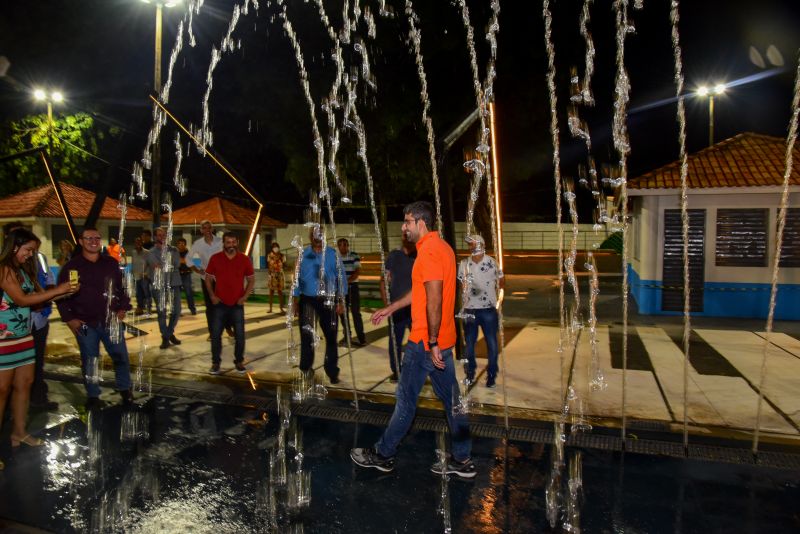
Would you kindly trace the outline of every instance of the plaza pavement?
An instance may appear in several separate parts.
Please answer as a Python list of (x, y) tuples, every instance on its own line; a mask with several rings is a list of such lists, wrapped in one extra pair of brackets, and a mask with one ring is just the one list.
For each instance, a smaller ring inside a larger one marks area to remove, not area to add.
[[(606, 388), (595, 391), (589, 386), (593, 344), (587, 328), (582, 329), (574, 345), (566, 338), (558, 351), (561, 335), (557, 317), (558, 290), (551, 277), (519, 277), (509, 279), (505, 332), (504, 369), (494, 390), (485, 387), (485, 350), (482, 337), (478, 340), (479, 376), (469, 391), (473, 414), (502, 415), (506, 396), (510, 415), (514, 419), (556, 420), (566, 402), (573, 418), (582, 412), (592, 423), (617, 427), (623, 414), (622, 327), (613, 309), (620, 297), (609, 290), (599, 304), (595, 357), (605, 378)], [(690, 433), (747, 439), (754, 429), (760, 388), (764, 389), (760, 428), (764, 439), (800, 443), (800, 344), (794, 324), (771, 336), (764, 384), (760, 379), (765, 336), (757, 321), (721, 322), (699, 321), (693, 332), (686, 398)], [(210, 346), (202, 305), (193, 317), (185, 308), (175, 335), (184, 343), (162, 350), (155, 316), (128, 321), (147, 335), (127, 338), (133, 377), (141, 366), (143, 380), (156, 384), (179, 383), (184, 387), (252, 387), (263, 390), (276, 384), (291, 384), (298, 371), (287, 363), (288, 330), (283, 315), (267, 313), (265, 304), (246, 305), (246, 362), (250, 376), (239, 376), (233, 369), (233, 340), (224, 335), (221, 377), (209, 376)], [(629, 323), (624, 415), (632, 422), (648, 422), (668, 431), (681, 432), (684, 416), (684, 362), (675, 317), (656, 322), (650, 317), (638, 317), (633, 310)], [(339, 348), (340, 384), (330, 385), (321, 367), (325, 341), (320, 342), (315, 360), (316, 380), (327, 385), (330, 397), (351, 398), (354, 381), (360, 398), (392, 404), (396, 385), (389, 382), (388, 333), (386, 326), (372, 327), (367, 309), (362, 313), (369, 343), (365, 347)], [(49, 373), (79, 376), (79, 356), (74, 338), (56, 316), (51, 323), (46, 369)], [(424, 387), (419, 404), (425, 406), (439, 406), (430, 385)], [(104, 358), (104, 385), (114, 384), (109, 358)], [(618, 280), (609, 278), (607, 285), (612, 289)], [(299, 332), (295, 326), (295, 339), (299, 343)], [(457, 366), (460, 379), (464, 372)]]

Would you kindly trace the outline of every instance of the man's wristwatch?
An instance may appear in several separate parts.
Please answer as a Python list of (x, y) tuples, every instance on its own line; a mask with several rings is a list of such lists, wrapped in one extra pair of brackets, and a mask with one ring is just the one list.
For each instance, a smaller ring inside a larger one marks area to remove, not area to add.
[(438, 342), (436, 341), (429, 341), (428, 344), (429, 348), (437, 347), (438, 346)]

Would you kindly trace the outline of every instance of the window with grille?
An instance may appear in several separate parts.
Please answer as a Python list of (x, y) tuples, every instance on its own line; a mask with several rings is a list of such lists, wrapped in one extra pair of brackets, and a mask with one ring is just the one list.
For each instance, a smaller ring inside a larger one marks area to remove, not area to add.
[(800, 267), (800, 208), (789, 208), (787, 212), (780, 257), (780, 267)]
[(768, 244), (767, 229), (769, 209), (718, 209), (716, 227), (716, 266), (743, 266), (762, 267), (767, 265), (767, 250)]

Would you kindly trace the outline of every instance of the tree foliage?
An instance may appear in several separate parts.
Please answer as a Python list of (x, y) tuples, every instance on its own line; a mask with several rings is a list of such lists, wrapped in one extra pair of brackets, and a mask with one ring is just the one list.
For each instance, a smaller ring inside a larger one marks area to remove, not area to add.
[[(17, 120), (10, 120), (0, 125), (0, 155), (10, 155), (40, 146), (48, 146), (54, 166), (60, 180), (69, 183), (97, 183), (97, 161), (92, 155), (97, 154), (102, 145), (118, 135), (118, 128), (99, 128), (90, 114), (80, 113), (53, 117), (52, 129), (46, 114), (30, 115)], [(0, 195), (7, 195), (44, 184), (47, 176), (39, 158), (32, 155), (5, 161), (0, 166)]]

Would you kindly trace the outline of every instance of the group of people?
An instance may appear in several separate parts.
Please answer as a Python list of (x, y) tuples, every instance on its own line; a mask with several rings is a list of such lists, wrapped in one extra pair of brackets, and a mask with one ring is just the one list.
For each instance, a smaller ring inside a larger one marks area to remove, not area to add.
[[(469, 236), (471, 256), (457, 266), (453, 250), (433, 229), (433, 209), (428, 202), (415, 202), (404, 209), (402, 248), (392, 251), (386, 259), (386, 279), (380, 284), (385, 306), (370, 317), (375, 326), (390, 318), (390, 364), (393, 382), (398, 382), (396, 407), (388, 428), (374, 447), (353, 449), (350, 456), (357, 465), (392, 471), (396, 449), (412, 423), (419, 394), (428, 377), (445, 407), (453, 442), (451, 461), (433, 466), (433, 470), (470, 478), (476, 473), (470, 458), (471, 443), (467, 419), (452, 412), (452, 403), (459, 386), (455, 375), (453, 353), (456, 342), (455, 311), (457, 281), (468, 285), (464, 293), (465, 323), (467, 378), (474, 380), (476, 369), (474, 349), (479, 325), (483, 330), (488, 350), (487, 387), (494, 387), (497, 373), (497, 293), (503, 284), (503, 275), (492, 258), (486, 255), (482, 238)], [(0, 260), (0, 421), (10, 392), (12, 415), (12, 446), (38, 446), (42, 442), (24, 431), (32, 384), (41, 384), (36, 401), (50, 404), (42, 376), (50, 302), (56, 301), (62, 319), (77, 339), (89, 408), (102, 406), (97, 374), (101, 343), (115, 366), (115, 388), (125, 405), (133, 402), (133, 395), (123, 321), (132, 307), (124, 288), (119, 259), (103, 249), (97, 228), (85, 227), (78, 238), (79, 248), (71, 250), (55, 281), (39, 249), (40, 239), (23, 227), (8, 228)], [(196, 311), (190, 289), (192, 274), (200, 275), (211, 344), (211, 374), (220, 374), (222, 330), (228, 329), (235, 339), (234, 360), (236, 372), (245, 373), (244, 303), (254, 290), (254, 270), (249, 257), (238, 250), (238, 239), (231, 231), (218, 238), (209, 220), (201, 223), (202, 237), (187, 248), (185, 239), (178, 239), (176, 248), (166, 242), (166, 232), (160, 227), (137, 238), (130, 259), (136, 283), (137, 313), (148, 307), (148, 296), (155, 304), (163, 349), (181, 343), (174, 334), (181, 313), (181, 291), (187, 289), (187, 303), (193, 315)], [(294, 297), (294, 310), (300, 318), (301, 344), (300, 371), (313, 374), (315, 323), (319, 323), (326, 342), (324, 368), (332, 384), (339, 383), (337, 333), (339, 316), (344, 316), (345, 338), (358, 347), (366, 343), (359, 294), (360, 257), (349, 250), (347, 239), (337, 241), (338, 252), (326, 244), (320, 227), (311, 228), (310, 243), (303, 251)], [(277, 291), (282, 312), (285, 258), (276, 243), (268, 256), (270, 297)], [(123, 334), (113, 334), (108, 315), (114, 314)], [(356, 338), (351, 337), (350, 315)], [(199, 267), (191, 259), (199, 257)]]

